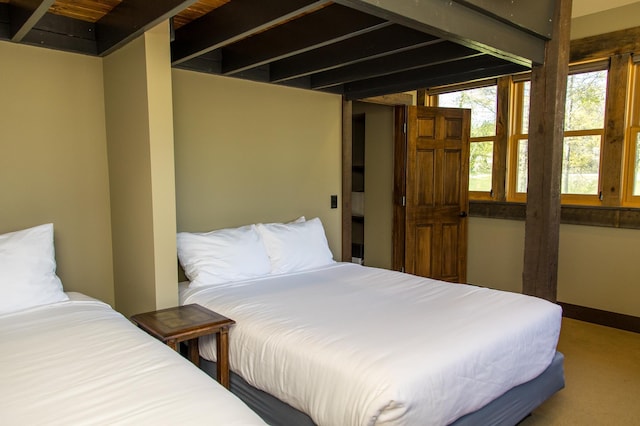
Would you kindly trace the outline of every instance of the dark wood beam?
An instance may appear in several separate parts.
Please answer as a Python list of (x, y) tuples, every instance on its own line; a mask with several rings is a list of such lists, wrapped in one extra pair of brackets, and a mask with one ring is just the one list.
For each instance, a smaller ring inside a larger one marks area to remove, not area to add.
[(480, 13), (491, 16), (517, 28), (521, 28), (546, 39), (550, 39), (552, 31), (552, 19), (554, 7), (554, 0), (544, 0), (517, 2), (511, 1), (480, 0), (453, 0), (459, 3), (476, 10)]
[(10, 39), (15, 42), (21, 42), (23, 39), (46, 13), (55, 0), (12, 0), (10, 4), (10, 30), (11, 32)]
[(29, 33), (23, 38), (22, 42), (26, 44), (77, 53), (91, 55), (97, 55), (96, 41), (95, 36), (95, 24), (64, 16), (47, 13)]
[(131, 41), (150, 29), (180, 12), (198, 1), (196, 0), (128, 0), (120, 3), (109, 13), (96, 22), (97, 51), (100, 56), (105, 56)]
[(306, 0), (280, 0), (275, 2), (247, 0), (234, 0), (214, 10), (208, 14), (176, 30), (175, 39), (172, 44), (172, 63), (176, 65), (208, 52), (218, 49), (260, 32), (288, 21), (293, 18), (302, 14), (307, 13), (325, 6), (330, 1)]
[(440, 40), (432, 36), (407, 28), (396, 25), (391, 25), (375, 31), (299, 55), (277, 61), (271, 64), (271, 82), (278, 82), (340, 67), (371, 59), (382, 57), (433, 43)]
[(6, 40), (10, 40), (10, 28), (9, 7), (9, 3), (0, 3), (0, 39)]
[(529, 66), (533, 63), (543, 63), (545, 39), (511, 25), (489, 14), (479, 13), (477, 9), (468, 7), (462, 4), (450, 1), (436, 0), (406, 1), (390, 0), (335, 0), (335, 2), (373, 14), (387, 20), (453, 41), (509, 61)]
[(528, 138), (528, 180), (523, 277), (523, 293), (543, 298), (555, 302), (557, 297), (557, 284), (560, 222), (561, 214), (561, 178), (564, 119), (570, 42), (571, 0), (558, 0), (554, 13), (553, 38), (545, 43), (545, 64), (533, 66), (531, 81), (531, 99)]
[(422, 47), (366, 61), (319, 73), (312, 76), (312, 88), (320, 89), (359, 80), (368, 79), (426, 67), (470, 57), (483, 55), (469, 48), (449, 42), (442, 42)]
[(222, 60), (220, 50), (209, 52), (186, 61), (184, 61), (178, 64), (173, 65), (173, 67), (178, 68), (219, 75), (221, 72)]
[(238, 42), (223, 48), (223, 74), (230, 75), (277, 60), (316, 49), (379, 29), (390, 24), (381, 19), (340, 5), (331, 5), (274, 28)]
[[(524, 71), (524, 66), (503, 61), (497, 58), (493, 58), (497, 63), (489, 63), (485, 57), (462, 60), (457, 63), (448, 63), (437, 65), (431, 68), (419, 69), (345, 84), (340, 91), (349, 99), (354, 100), (381, 95), (415, 90), (424, 87), (429, 87), (459, 83), (475, 80), (501, 76)], [(477, 67), (466, 66), (467, 61), (472, 61), (478, 59), (485, 60), (485, 65)], [(327, 89), (331, 93), (331, 87)]]
[(619, 55), (628, 53), (637, 54), (640, 52), (640, 26), (636, 27), (570, 41), (571, 42), (570, 62), (576, 62), (594, 59), (600, 59), (609, 57), (613, 55)]

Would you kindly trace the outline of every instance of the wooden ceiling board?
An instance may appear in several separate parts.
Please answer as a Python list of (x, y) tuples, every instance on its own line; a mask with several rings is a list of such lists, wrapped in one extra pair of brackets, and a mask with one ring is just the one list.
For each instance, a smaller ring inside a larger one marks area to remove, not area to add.
[(50, 7), (49, 12), (53, 14), (60, 15), (87, 22), (96, 22), (111, 11), (115, 7), (122, 2), (119, 0), (56, 0), (54, 4)]
[(176, 29), (208, 13), (229, 2), (231, 0), (201, 0), (178, 14), (174, 17), (173, 24)]

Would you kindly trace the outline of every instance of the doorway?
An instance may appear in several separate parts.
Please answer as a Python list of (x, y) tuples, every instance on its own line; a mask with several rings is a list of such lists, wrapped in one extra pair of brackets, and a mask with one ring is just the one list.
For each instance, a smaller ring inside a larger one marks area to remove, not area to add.
[[(357, 199), (360, 195), (351, 193), (353, 203), (358, 213), (362, 213), (362, 256), (365, 265), (425, 274), (425, 269), (415, 270), (415, 257), (410, 270), (405, 265), (405, 212), (406, 207), (405, 174), (406, 151), (403, 145), (397, 143), (399, 136), (404, 134), (404, 116), (398, 117), (398, 111), (409, 111), (403, 107), (353, 101), (354, 135), (361, 130), (355, 130), (356, 126), (364, 129), (364, 163), (360, 169), (360, 164), (354, 164), (364, 175), (363, 180), (362, 207)], [(466, 225), (465, 215), (468, 203), (466, 199), (456, 209), (456, 225), (452, 220), (444, 227), (421, 224), (418, 242), (424, 246), (428, 234), (427, 229), (434, 231), (429, 238), (435, 237), (432, 242), (439, 241), (430, 253), (441, 253), (445, 250), (450, 253), (439, 258), (449, 262), (443, 267), (435, 266), (431, 260), (426, 274), (431, 274), (434, 269), (445, 272), (432, 276), (462, 283), (466, 278)], [(455, 257), (455, 261), (451, 264), (451, 252), (454, 248), (463, 250), (464, 254)], [(446, 150), (448, 163), (453, 165), (453, 155), (450, 146)], [(459, 151), (456, 158), (468, 158), (468, 144), (466, 153)], [(467, 184), (461, 183), (458, 188), (467, 195)], [(400, 170), (400, 175), (394, 175), (394, 170)], [(415, 247), (415, 233), (412, 245)], [(350, 168), (348, 172), (352, 173), (355, 169)], [(426, 251), (421, 248), (423, 257)], [(352, 212), (348, 211), (350, 221)], [(459, 173), (466, 174), (460, 168)], [(354, 152), (354, 159), (358, 155)]]

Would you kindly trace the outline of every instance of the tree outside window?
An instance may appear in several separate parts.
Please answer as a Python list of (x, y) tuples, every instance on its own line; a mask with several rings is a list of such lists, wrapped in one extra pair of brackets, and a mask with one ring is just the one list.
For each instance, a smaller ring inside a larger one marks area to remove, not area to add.
[[(568, 78), (565, 114), (561, 193), (568, 196), (597, 196), (599, 191), (601, 148), (604, 131), (604, 123), (607, 81), (607, 70), (594, 71), (571, 74)], [(527, 189), (527, 155), (530, 89), (530, 81), (517, 82), (515, 90), (517, 102), (514, 137), (515, 163), (515, 192), (523, 194)], [(572, 201), (580, 202), (579, 198), (573, 197)]]
[(469, 191), (474, 192), (492, 192), (492, 179), (493, 157), (496, 129), (497, 85), (481, 87), (440, 94), (438, 96), (438, 107), (465, 108), (471, 109), (470, 153), (469, 170)]

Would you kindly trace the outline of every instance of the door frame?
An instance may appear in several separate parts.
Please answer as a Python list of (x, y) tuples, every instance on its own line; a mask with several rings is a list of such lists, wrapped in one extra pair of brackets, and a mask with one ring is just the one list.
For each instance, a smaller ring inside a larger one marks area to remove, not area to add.
[[(352, 201), (351, 197), (352, 183), (352, 120), (353, 116), (352, 107), (352, 101), (343, 96), (342, 103), (342, 208), (341, 216), (342, 228), (342, 249), (341, 260), (344, 262), (351, 262), (352, 232), (351, 222), (352, 208)], [(401, 94), (387, 95), (369, 98), (358, 99), (357, 102), (366, 102), (379, 104), (394, 107), (404, 107), (410, 105), (414, 105), (414, 96), (407, 93), (399, 93)], [(395, 228), (393, 231), (393, 243), (395, 247)], [(395, 216), (395, 205), (397, 201), (394, 195), (394, 218)], [(393, 264), (395, 264), (395, 251), (393, 257)], [(394, 194), (395, 192), (395, 182), (394, 184)]]

